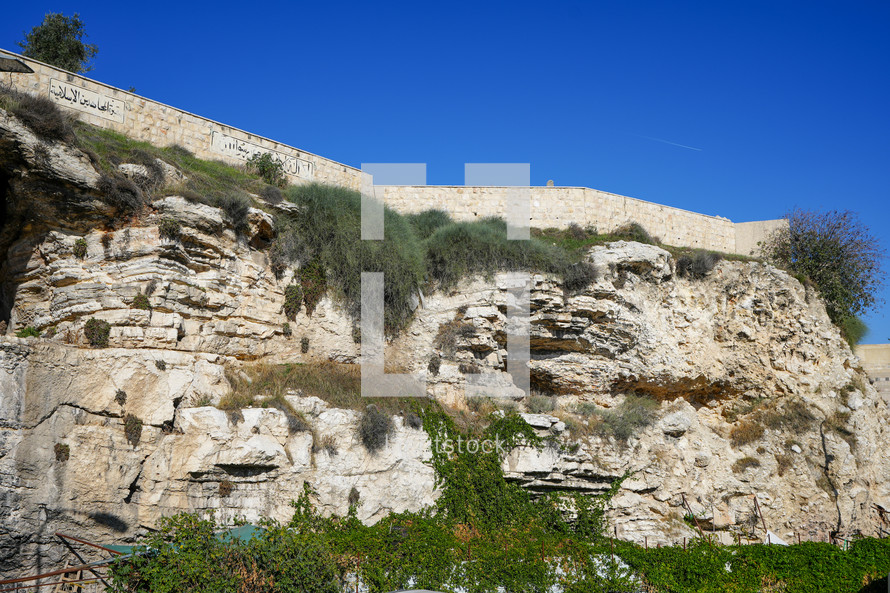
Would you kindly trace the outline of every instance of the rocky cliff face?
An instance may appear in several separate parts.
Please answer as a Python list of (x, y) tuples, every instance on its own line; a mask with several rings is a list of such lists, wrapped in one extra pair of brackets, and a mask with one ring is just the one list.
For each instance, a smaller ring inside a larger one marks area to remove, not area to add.
[[(123, 223), (101, 198), (100, 173), (78, 149), (57, 143), (47, 146), (13, 118), (0, 112), (0, 157), (6, 216), (0, 235), (2, 315), (9, 327), (0, 340), (0, 525), (0, 565), (3, 571), (57, 566), (64, 553), (51, 534), (65, 530), (102, 542), (129, 541), (164, 515), (183, 510), (215, 509), (224, 519), (290, 516), (289, 503), (308, 481), (325, 512), (345, 513), (350, 496), (360, 496), (359, 518), (373, 522), (388, 512), (422, 508), (436, 498), (427, 434), (400, 419), (385, 449), (370, 455), (356, 437), (357, 414), (294, 391), (285, 399), (308, 420), (312, 430), (295, 429), (277, 408), (251, 408), (229, 414), (212, 406), (231, 389), (226, 373), (253, 362), (358, 362), (359, 346), (353, 339), (353, 322), (331, 298), (323, 298), (311, 316), (302, 311), (285, 332), (284, 289), (292, 277), (275, 278), (266, 249), (274, 233), (273, 218), (262, 209), (251, 209), (247, 230), (237, 234), (221, 210), (175, 197), (162, 198)], [(695, 534), (683, 517), (691, 512), (703, 527), (730, 539), (758, 532), (761, 523), (780, 534), (822, 539), (829, 531), (873, 534), (880, 521), (874, 506), (890, 507), (886, 404), (864, 378), (858, 362), (827, 317), (815, 293), (784, 273), (762, 263), (722, 261), (703, 279), (680, 278), (672, 254), (656, 246), (619, 242), (591, 249), (587, 257), (599, 270), (599, 279), (581, 292), (568, 294), (555, 279), (535, 275), (531, 306), (531, 383), (550, 399), (493, 402), (489, 405), (548, 408), (525, 418), (551, 440), (543, 450), (517, 449), (505, 461), (506, 475), (535, 491), (558, 489), (600, 492), (625, 473), (632, 472), (613, 503), (612, 518), (620, 537), (666, 544)], [(412, 371), (429, 371), (429, 393), (457, 410), (481, 406), (464, 395), (467, 373), (487, 373), (510, 385), (505, 365), (507, 290), (504, 276), (466, 281), (453, 292), (428, 294), (410, 326), (387, 346), (387, 358)], [(108, 348), (91, 348), (83, 327), (90, 317), (109, 322)], [(178, 241), (160, 236), (159, 222), (174, 217), (181, 225)], [(15, 338), (26, 325), (41, 331), (43, 338)], [(764, 518), (755, 516), (755, 496)], [(87, 249), (77, 256), (80, 238)]]

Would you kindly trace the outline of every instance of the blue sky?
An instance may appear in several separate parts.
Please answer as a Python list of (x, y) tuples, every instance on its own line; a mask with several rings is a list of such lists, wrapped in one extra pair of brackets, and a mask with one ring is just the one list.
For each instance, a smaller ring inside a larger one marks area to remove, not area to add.
[[(143, 95), (354, 166), (367, 162), (426, 162), (429, 184), (462, 184), (465, 162), (529, 162), (533, 184), (586, 186), (741, 221), (780, 217), (789, 207), (856, 210), (887, 248), (890, 242), (890, 4), (883, 2), (683, 2), (335, 3), (44, 2), (37, 0), (6, 5), (0, 23), (0, 46), (9, 49), (49, 11), (82, 14), (89, 39), (100, 48), (91, 77)], [(865, 342), (886, 343), (890, 336), (890, 309), (886, 306), (865, 318), (872, 330)]]

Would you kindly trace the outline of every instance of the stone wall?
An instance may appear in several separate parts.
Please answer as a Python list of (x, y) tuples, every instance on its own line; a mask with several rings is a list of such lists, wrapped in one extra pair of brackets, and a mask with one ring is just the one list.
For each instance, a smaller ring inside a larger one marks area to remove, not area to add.
[(298, 149), (140, 96), (1, 49), (0, 55), (17, 58), (31, 67), (34, 73), (12, 73), (2, 76), (14, 89), (45, 97), (75, 114), (80, 120), (102, 128), (111, 129), (138, 140), (145, 141), (158, 146), (181, 145), (200, 158), (220, 160), (236, 164), (243, 163), (253, 154), (267, 152), (279, 159), (292, 181), (319, 182), (359, 188), (359, 170)]
[(860, 358), (862, 366), (876, 390), (886, 398), (890, 398), (890, 344), (858, 345), (855, 350), (856, 355)]
[[(727, 218), (705, 215), (624, 196), (581, 187), (530, 187), (532, 226), (540, 228), (554, 227), (563, 228), (572, 223), (594, 227), (601, 232), (610, 232), (629, 222), (637, 222), (665, 244), (703, 248), (736, 253), (735, 225)], [(384, 202), (400, 212), (418, 212), (432, 208), (444, 209), (460, 220), (472, 220), (489, 216), (507, 216), (507, 187), (425, 186), (386, 186), (384, 190)]]
[[(33, 73), (10, 73), (3, 76), (13, 88), (48, 98), (73, 113), (82, 121), (160, 146), (181, 145), (201, 158), (242, 164), (255, 153), (269, 152), (281, 162), (292, 183), (320, 182), (358, 189), (362, 186), (360, 170), (242, 130), (216, 122), (1, 49), (0, 54), (19, 59), (33, 69)], [(571, 223), (595, 227), (602, 232), (611, 231), (628, 222), (638, 222), (666, 244), (703, 248), (748, 255), (759, 240), (781, 221), (773, 221), (735, 224), (723, 217), (705, 215), (624, 196), (581, 187), (531, 187), (531, 226), (564, 228)], [(506, 212), (506, 188), (458, 186), (385, 186), (382, 191), (386, 204), (401, 212), (416, 212), (432, 208), (445, 209), (459, 220), (470, 220), (487, 216), (504, 216)]]

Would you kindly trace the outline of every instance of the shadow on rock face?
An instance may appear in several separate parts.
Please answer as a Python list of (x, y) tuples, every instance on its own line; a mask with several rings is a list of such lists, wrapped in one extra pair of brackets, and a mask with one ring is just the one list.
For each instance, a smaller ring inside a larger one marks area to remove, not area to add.
[(129, 529), (128, 523), (116, 515), (108, 513), (99, 512), (95, 513), (90, 513), (89, 517), (98, 523), (115, 531), (123, 533)]

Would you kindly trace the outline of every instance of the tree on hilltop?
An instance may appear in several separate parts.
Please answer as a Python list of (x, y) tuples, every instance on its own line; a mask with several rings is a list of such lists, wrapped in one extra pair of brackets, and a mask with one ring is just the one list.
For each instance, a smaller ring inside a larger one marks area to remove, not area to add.
[(75, 73), (89, 72), (93, 68), (86, 63), (98, 53), (97, 45), (83, 43), (84, 25), (77, 12), (71, 18), (59, 13), (48, 13), (41, 24), (25, 34), (24, 40), (17, 43), (22, 49), (23, 55)]
[(858, 316), (875, 307), (880, 301), (877, 294), (884, 284), (882, 265), (885, 253), (877, 239), (855, 213), (848, 211), (819, 212), (796, 209), (786, 214), (788, 226), (776, 231), (761, 244), (762, 253), (771, 262), (796, 274), (804, 276), (815, 284), (833, 321), (842, 328), (849, 339), (854, 343), (866, 331)]

